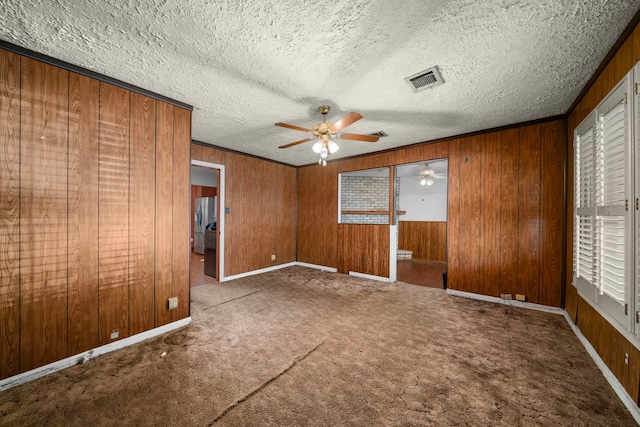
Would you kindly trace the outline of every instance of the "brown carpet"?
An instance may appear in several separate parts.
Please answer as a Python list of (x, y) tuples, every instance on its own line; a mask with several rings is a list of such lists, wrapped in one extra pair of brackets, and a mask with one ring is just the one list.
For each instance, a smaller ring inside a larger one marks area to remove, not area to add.
[(0, 393), (0, 424), (5, 425), (96, 426), (100, 425), (213, 426), (551, 426), (602, 426), (635, 425), (634, 421), (579, 342), (562, 316), (450, 296), (441, 290), (402, 284), (386, 284), (296, 266), (263, 275), (191, 288), (193, 325)]

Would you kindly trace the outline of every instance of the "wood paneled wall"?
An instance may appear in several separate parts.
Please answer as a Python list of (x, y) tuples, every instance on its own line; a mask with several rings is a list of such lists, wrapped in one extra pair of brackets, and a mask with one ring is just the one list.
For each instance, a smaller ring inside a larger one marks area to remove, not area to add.
[[(576, 106), (568, 115), (568, 134), (567, 149), (568, 153), (567, 170), (567, 196), (566, 239), (567, 243), (566, 260), (566, 310), (580, 329), (636, 403), (638, 403), (640, 384), (640, 350), (616, 330), (613, 326), (579, 295), (572, 283), (573, 247), (574, 170), (573, 133), (575, 129), (597, 105), (632, 68), (640, 59), (640, 23), (625, 40)], [(624, 364), (625, 354), (629, 355), (629, 364)]]
[[(546, 260), (562, 259), (563, 192), (554, 183), (564, 181), (564, 142), (562, 121), (555, 120), (452, 141), (449, 161), (450, 175), (457, 175), (449, 187), (449, 200), (453, 200), (448, 217), (454, 217), (455, 229), (450, 231), (449, 240), (450, 247), (449, 280), (453, 289), (495, 296), (502, 294), (522, 294), (531, 302), (560, 307), (562, 298), (562, 266), (560, 262), (546, 264)], [(458, 253), (453, 257), (451, 251)]]
[(26, 371), (45, 363), (64, 358), (67, 354), (67, 228), (68, 224), (67, 211), (68, 95), (68, 72), (30, 60), (22, 59), (20, 66), (21, 74), (20, 108), (20, 184), (19, 207), (19, 245), (20, 254), (18, 267), (20, 304), (20, 371)]
[[(187, 316), (189, 312), (189, 172), (190, 112), (127, 90), (0, 49), (0, 229), (0, 378), (5, 378)], [(179, 310), (168, 312), (167, 296), (179, 296)], [(163, 218), (161, 229), (154, 225), (156, 218)]]
[(20, 372), (20, 355), (19, 350), (20, 328), (20, 277), (19, 273), (20, 259), (20, 74), (20, 57), (0, 50), (0, 124), (0, 176), (0, 245), (0, 356), (0, 379)]
[(389, 243), (390, 229), (389, 225), (353, 224), (338, 224), (338, 271), (347, 274), (351, 271), (361, 273), (382, 277), (389, 277), (390, 251)]
[(327, 166), (318, 168), (306, 167), (298, 169), (298, 251), (297, 255), (298, 261), (324, 266), (338, 268), (338, 238), (337, 225), (338, 171), (336, 163), (330, 162)]
[[(296, 168), (248, 156), (193, 143), (191, 153), (192, 159), (225, 165), (225, 206), (229, 208), (229, 214), (225, 214), (225, 276), (230, 276), (272, 266), (296, 261), (296, 237), (297, 189)], [(276, 261), (271, 260), (271, 254), (276, 254)]]
[(398, 249), (412, 250), (412, 258), (446, 262), (447, 234), (447, 222), (422, 221), (399, 221), (398, 228)]
[(336, 255), (341, 253), (337, 219), (337, 181), (338, 173), (443, 158), (449, 158), (448, 255), (448, 287), (458, 290), (496, 296), (502, 293), (524, 294), (530, 302), (560, 307), (562, 300), (562, 257), (564, 156), (565, 144), (562, 120), (552, 120), (509, 129), (417, 146), (340, 161), (331, 162), (325, 167), (313, 165), (299, 168), (298, 261), (339, 268), (341, 261)]
[(130, 199), (136, 202), (129, 205), (129, 255), (128, 259), (129, 275), (129, 331), (132, 335), (151, 329), (155, 324), (155, 211), (156, 195), (156, 128), (157, 104), (154, 100), (139, 94), (131, 93), (130, 163), (136, 166), (129, 169)]

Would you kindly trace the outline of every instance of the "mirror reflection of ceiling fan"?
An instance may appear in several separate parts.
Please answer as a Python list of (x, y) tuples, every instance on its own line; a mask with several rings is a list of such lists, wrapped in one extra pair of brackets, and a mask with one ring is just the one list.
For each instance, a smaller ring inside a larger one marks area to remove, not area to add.
[[(349, 113), (337, 122), (333, 124), (326, 122), (326, 116), (331, 106), (323, 105), (318, 108), (323, 116), (323, 122), (316, 125), (311, 129), (304, 128), (284, 123), (275, 123), (276, 126), (283, 127), (308, 133), (318, 138), (317, 142), (312, 147), (313, 151), (320, 154), (319, 164), (326, 166), (326, 159), (328, 155), (337, 152), (339, 147), (331, 138), (339, 138), (347, 140), (351, 140), (367, 142), (378, 142), (379, 136), (344, 133), (339, 133), (339, 131), (348, 126), (361, 119), (363, 115), (353, 112)], [(315, 139), (310, 137), (278, 147), (282, 149), (291, 147)]]
[(443, 173), (435, 173), (435, 171), (429, 167), (428, 163), (425, 164), (425, 169), (420, 170), (418, 177), (420, 180), (420, 184), (424, 186), (425, 185), (429, 186), (433, 185), (435, 179), (446, 179), (447, 175)]

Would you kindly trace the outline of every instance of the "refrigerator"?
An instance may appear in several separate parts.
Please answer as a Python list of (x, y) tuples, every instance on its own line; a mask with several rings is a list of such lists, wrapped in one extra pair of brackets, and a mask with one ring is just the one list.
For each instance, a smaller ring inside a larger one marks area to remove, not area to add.
[(195, 198), (194, 233), (194, 251), (198, 254), (204, 254), (205, 240), (205, 229), (216, 229), (217, 213), (217, 197), (203, 197), (201, 198)]

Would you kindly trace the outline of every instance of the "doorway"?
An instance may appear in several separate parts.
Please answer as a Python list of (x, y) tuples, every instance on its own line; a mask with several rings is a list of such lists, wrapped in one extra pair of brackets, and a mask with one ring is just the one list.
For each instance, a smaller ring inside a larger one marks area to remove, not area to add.
[(396, 166), (396, 207), (398, 212), (397, 219), (397, 280), (416, 285), (443, 289), (445, 285), (447, 266), (447, 210), (448, 188), (448, 159), (441, 159)]
[(224, 193), (223, 189), (224, 175), (224, 166), (196, 161), (192, 161), (191, 170), (191, 254), (190, 287), (219, 282), (222, 276), (221, 259), (223, 244), (222, 234), (223, 230), (223, 216), (220, 208), (224, 206)]

